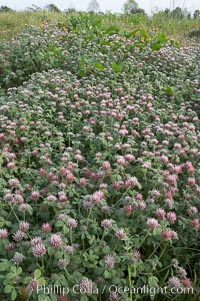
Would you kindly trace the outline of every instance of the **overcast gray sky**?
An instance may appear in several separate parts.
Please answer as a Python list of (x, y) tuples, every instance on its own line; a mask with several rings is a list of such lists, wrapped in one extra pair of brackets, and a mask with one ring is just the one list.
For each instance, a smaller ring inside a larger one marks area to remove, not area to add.
[[(31, 6), (34, 4), (40, 7), (43, 7), (51, 3), (55, 5), (62, 10), (73, 7), (79, 10), (87, 10), (90, 0), (0, 0), (0, 5), (6, 5), (14, 9), (21, 10)], [(141, 8), (145, 9), (146, 12), (150, 14), (153, 11), (159, 10), (167, 8), (174, 9), (172, 8), (178, 6), (182, 8), (186, 8), (193, 13), (195, 9), (200, 9), (200, 0), (138, 0), (137, 2)], [(97, 0), (100, 6), (101, 11), (109, 10), (113, 12), (121, 12), (123, 4), (127, 0)]]

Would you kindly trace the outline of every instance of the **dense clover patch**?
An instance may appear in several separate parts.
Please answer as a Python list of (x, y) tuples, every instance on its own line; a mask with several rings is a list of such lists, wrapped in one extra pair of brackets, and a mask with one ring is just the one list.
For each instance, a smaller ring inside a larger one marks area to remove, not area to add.
[[(48, 47), (53, 34), (47, 25), (48, 40), (38, 28), (34, 29), (34, 45), (29, 45), (30, 36), (27, 32), (28, 55), (37, 60), (28, 75), (30, 57), (22, 68), (23, 83), (17, 87), (7, 87), (7, 95), (0, 98), (0, 161), (1, 165), (0, 198), (0, 252), (1, 256), (0, 269), (1, 296), (12, 299), (23, 298), (57, 300), (59, 294), (53, 293), (46, 296), (42, 290), (37, 292), (37, 286), (61, 286), (72, 288), (76, 285), (86, 290), (82, 295), (70, 289), (69, 300), (134, 300), (136, 295), (130, 293), (118, 295), (110, 293), (108, 289), (102, 292), (104, 285), (120, 287), (166, 286), (170, 295), (170, 288), (183, 289), (193, 287), (195, 291), (199, 286), (199, 202), (200, 188), (199, 165), (200, 147), (199, 102), (199, 45), (177, 48), (167, 44), (156, 52), (147, 46), (141, 51), (132, 45), (132, 40), (116, 34), (104, 36), (106, 43), (99, 42), (93, 46), (93, 55), (84, 40), (79, 46), (76, 38), (66, 52), (62, 31), (58, 29), (50, 52), (55, 54), (45, 60), (38, 48), (39, 42)], [(176, 295), (174, 300), (192, 300), (193, 294)], [(138, 299), (149, 300), (149, 295), (136, 294)], [(16, 81), (21, 58), (16, 63)], [(155, 300), (168, 297), (157, 294)]]

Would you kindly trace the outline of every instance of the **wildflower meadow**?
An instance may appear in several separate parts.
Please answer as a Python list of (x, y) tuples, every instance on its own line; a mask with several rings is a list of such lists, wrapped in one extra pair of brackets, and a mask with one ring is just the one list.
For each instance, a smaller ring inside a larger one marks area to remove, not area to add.
[(2, 39), (0, 45), (0, 301), (24, 300), (31, 301), (132, 301), (136, 300), (175, 301), (197, 301), (200, 293), (200, 216), (199, 212), (200, 188), (200, 41), (194, 37), (176, 38), (150, 27), (129, 23), (119, 16), (84, 13), (73, 13), (56, 24), (42, 21), (35, 25), (27, 25), (14, 37), (8, 40)]

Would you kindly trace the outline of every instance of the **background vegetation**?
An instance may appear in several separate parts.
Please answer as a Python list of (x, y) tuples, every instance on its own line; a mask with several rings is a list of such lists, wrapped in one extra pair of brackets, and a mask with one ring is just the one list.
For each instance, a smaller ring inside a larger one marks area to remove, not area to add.
[[(149, 29), (157, 31), (164, 31), (167, 35), (176, 37), (178, 39), (186, 38), (191, 30), (200, 26), (200, 11), (196, 10), (193, 15), (177, 6), (173, 11), (168, 10), (155, 12), (151, 17), (148, 17), (144, 10), (138, 7), (137, 3), (132, 0), (128, 0), (123, 7), (125, 14), (115, 15), (108, 12), (104, 18), (104, 22), (110, 24), (116, 24), (123, 28), (127, 29), (131, 26), (142, 26)], [(62, 13), (54, 4), (50, 4), (43, 8), (33, 5), (24, 11), (17, 12), (6, 6), (0, 6), (0, 39), (4, 38), (9, 39), (13, 37), (23, 29), (27, 25), (38, 25), (42, 22), (49, 22), (56, 25), (59, 22), (70, 20), (72, 13), (75, 19), (81, 13), (73, 9), (69, 9)], [(92, 0), (88, 6), (88, 12), (93, 13), (100, 10), (99, 6), (97, 1)], [(105, 14), (100, 12), (101, 16)]]

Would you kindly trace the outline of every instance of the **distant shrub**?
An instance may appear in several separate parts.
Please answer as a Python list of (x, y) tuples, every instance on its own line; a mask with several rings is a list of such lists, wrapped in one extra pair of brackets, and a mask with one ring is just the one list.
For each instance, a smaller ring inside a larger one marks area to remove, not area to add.
[(38, 11), (41, 11), (42, 9), (43, 8), (36, 6), (38, 5), (32, 4), (32, 6), (31, 7), (27, 7), (26, 10), (31, 11), (36, 11), (34, 12)]
[(200, 38), (200, 28), (196, 28), (192, 29), (189, 33), (189, 36), (190, 38), (195, 37)]
[(0, 12), (13, 12), (14, 10), (7, 6), (2, 5), (0, 8)]
[(74, 8), (69, 8), (64, 11), (68, 14), (76, 13), (76, 9)]
[(130, 13), (133, 14), (141, 14), (146, 15), (145, 11), (143, 10), (145, 9), (138, 8), (135, 8), (131, 9)]
[(51, 12), (60, 13), (61, 11), (56, 5), (52, 4), (48, 4), (46, 7), (47, 10)]
[(196, 9), (198, 10), (195, 10), (193, 17), (195, 19), (196, 19), (200, 18), (200, 10)]

